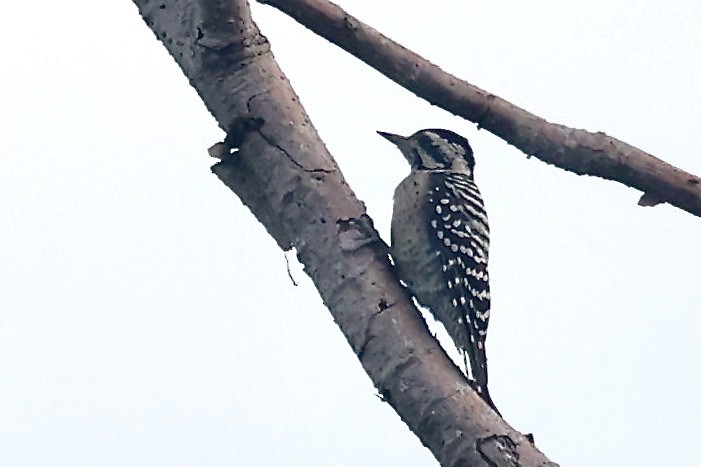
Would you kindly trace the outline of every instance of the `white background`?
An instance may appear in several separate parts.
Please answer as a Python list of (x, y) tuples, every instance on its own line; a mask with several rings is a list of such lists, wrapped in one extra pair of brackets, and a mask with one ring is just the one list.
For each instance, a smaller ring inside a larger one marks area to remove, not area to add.
[[(6, 4), (2, 31), (3, 70), (0, 76), (0, 466), (310, 466), (435, 465), (434, 459), (376, 393), (307, 277), (293, 264), (297, 288), (288, 280), (283, 253), (237, 198), (210, 173), (206, 149), (223, 136), (186, 79), (128, 1), (41, 1)], [(489, 133), (424, 102), (271, 8), (254, 5), (254, 16), (319, 131), (384, 238), (388, 240), (393, 188), (409, 171), (401, 155), (374, 130), (407, 134), (424, 127), (446, 127), (468, 136), (477, 156), (477, 174), (492, 226), (491, 270), (493, 305), (489, 347), (491, 394), (509, 423), (521, 431), (534, 433), (539, 449), (566, 466), (695, 466), (701, 451), (701, 219), (670, 206), (638, 208), (639, 192), (610, 181), (573, 175), (525, 156)], [(549, 120), (614, 136), (701, 176), (701, 9), (696, 1), (484, 2), (447, 0), (435, 1), (341, 1), (354, 15), (447, 70)]]

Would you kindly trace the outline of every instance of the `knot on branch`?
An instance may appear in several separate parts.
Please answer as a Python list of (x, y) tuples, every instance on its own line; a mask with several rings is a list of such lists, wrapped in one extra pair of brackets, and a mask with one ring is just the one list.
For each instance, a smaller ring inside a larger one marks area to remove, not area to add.
[(263, 126), (264, 122), (263, 118), (239, 117), (234, 120), (229, 127), (224, 141), (216, 143), (207, 150), (210, 156), (221, 160), (225, 160), (235, 153), (238, 148), (240, 148), (249, 134), (258, 131)]

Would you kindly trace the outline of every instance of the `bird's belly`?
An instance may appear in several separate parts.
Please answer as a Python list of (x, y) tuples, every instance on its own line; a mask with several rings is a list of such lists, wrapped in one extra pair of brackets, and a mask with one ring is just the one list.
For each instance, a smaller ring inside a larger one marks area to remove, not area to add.
[[(432, 308), (436, 305), (435, 297), (443, 295), (446, 289), (442, 267), (441, 258), (436, 251), (432, 251), (429, 236), (432, 232), (426, 224), (427, 220), (421, 214), (425, 211), (426, 201), (424, 193), (430, 193), (430, 187), (426, 186), (429, 181), (427, 177), (410, 176), (399, 185), (395, 192), (395, 202), (391, 236), (392, 254), (399, 277), (407, 286), (422, 306)], [(403, 200), (400, 206), (396, 200)]]

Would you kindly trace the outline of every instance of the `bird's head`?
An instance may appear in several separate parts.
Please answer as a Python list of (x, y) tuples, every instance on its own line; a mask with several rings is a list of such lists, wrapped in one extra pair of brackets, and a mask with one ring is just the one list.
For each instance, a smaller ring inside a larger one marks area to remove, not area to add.
[(379, 131), (378, 134), (396, 145), (410, 164), (412, 170), (447, 170), (473, 173), (475, 162), (472, 150), (467, 139), (451, 131), (443, 129), (423, 129), (407, 137)]

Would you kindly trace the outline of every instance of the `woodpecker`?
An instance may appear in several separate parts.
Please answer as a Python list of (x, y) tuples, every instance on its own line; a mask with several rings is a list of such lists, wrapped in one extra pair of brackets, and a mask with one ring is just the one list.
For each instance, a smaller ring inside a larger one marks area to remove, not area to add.
[(451, 131), (443, 129), (423, 129), (407, 137), (378, 131), (379, 135), (396, 145), (411, 166), (411, 173), (397, 187), (394, 194), (394, 207), (391, 228), (391, 252), (399, 277), (405, 284), (421, 306), (428, 308), (443, 325), (465, 359), (467, 376), (473, 380), (475, 389), (488, 405), (498, 412), (489, 394), (485, 343), (490, 313), (490, 295), (488, 271), (489, 225), (482, 198), (473, 178), (475, 161), (472, 150), (467, 139)]

